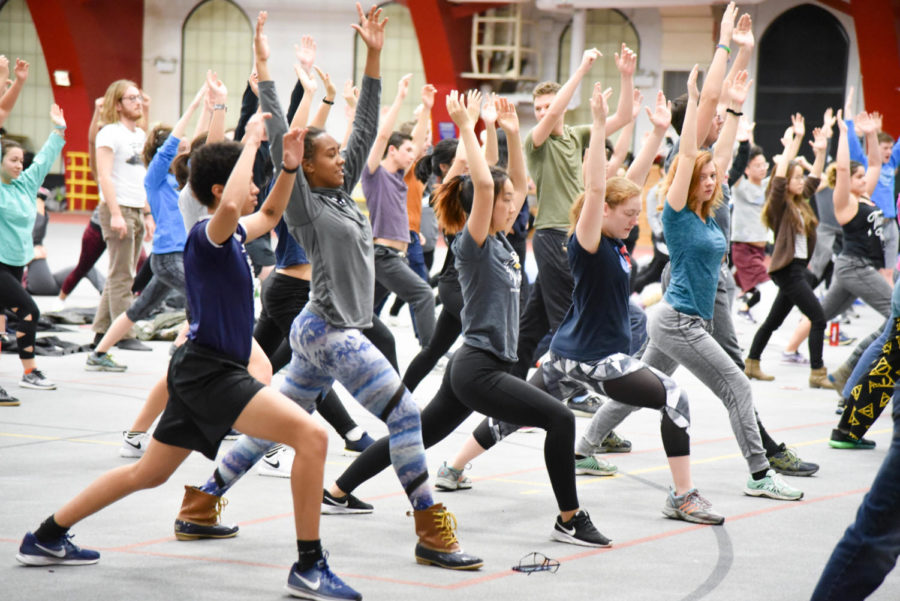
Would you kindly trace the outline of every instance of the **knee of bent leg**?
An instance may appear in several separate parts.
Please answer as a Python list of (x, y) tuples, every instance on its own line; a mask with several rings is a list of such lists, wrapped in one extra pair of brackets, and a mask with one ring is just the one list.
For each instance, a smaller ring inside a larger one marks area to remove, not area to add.
[(309, 460), (319, 460), (323, 461), (327, 453), (328, 439), (327, 431), (319, 424), (310, 420), (308, 427), (297, 430), (299, 434), (291, 444), (297, 454), (305, 456)]

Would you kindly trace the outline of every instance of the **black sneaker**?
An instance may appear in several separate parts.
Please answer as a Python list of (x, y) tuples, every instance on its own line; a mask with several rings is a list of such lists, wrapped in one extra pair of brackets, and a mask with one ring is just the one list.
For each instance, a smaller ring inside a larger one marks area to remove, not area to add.
[(612, 541), (597, 531), (588, 514), (585, 510), (580, 510), (568, 521), (564, 523), (558, 515), (550, 538), (557, 541), (589, 547), (610, 547)]
[(0, 406), (4, 406), (11, 407), (20, 405), (20, 401), (16, 398), (8, 394), (6, 390), (0, 387)]
[(323, 497), (321, 509), (321, 513), (329, 515), (338, 514), (361, 514), (372, 513), (374, 509), (373, 505), (364, 502), (351, 494), (339, 498), (332, 495), (327, 490), (323, 489)]
[(134, 338), (126, 338), (116, 343), (115, 346), (119, 348), (124, 350), (143, 351), (152, 351), (152, 348), (149, 346), (144, 344), (138, 340)]
[(840, 449), (870, 450), (875, 448), (877, 444), (873, 441), (865, 438), (856, 439), (852, 437), (838, 428), (834, 428), (829, 441), (829, 446), (833, 448)]

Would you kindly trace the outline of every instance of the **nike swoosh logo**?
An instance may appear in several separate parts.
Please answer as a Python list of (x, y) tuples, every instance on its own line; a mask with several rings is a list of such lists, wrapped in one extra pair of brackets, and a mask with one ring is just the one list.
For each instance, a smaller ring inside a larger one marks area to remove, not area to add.
[(343, 501), (339, 501), (333, 497), (332, 496), (331, 503), (334, 505), (344, 507), (348, 507), (349, 505), (349, 498), (348, 498)]
[(314, 591), (318, 590), (320, 586), (321, 579), (317, 578), (313, 581), (308, 580), (298, 573), (297, 572), (296, 577), (302, 582), (310, 589)]
[(66, 555), (66, 551), (64, 548), (56, 549), (52, 549), (44, 546), (36, 542), (35, 546), (46, 553), (58, 558), (64, 558)]
[(570, 529), (567, 528), (561, 525), (558, 525), (559, 529), (565, 533), (571, 536), (575, 536), (576, 530), (574, 527)]
[(277, 470), (280, 466), (280, 460), (275, 460), (273, 464), (272, 460), (266, 459), (266, 463), (272, 468)]
[(139, 442), (136, 444), (127, 439), (125, 439), (125, 442), (136, 449), (140, 450), (141, 448), (141, 443)]

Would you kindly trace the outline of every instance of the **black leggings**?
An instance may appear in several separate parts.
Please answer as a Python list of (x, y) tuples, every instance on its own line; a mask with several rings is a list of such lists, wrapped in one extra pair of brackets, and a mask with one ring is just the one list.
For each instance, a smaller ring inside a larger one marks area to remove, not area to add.
[(822, 307), (811, 287), (816, 278), (806, 267), (807, 261), (794, 259), (789, 265), (770, 274), (779, 290), (767, 317), (754, 336), (749, 353), (749, 359), (759, 360), (773, 332), (779, 327), (795, 305), (811, 322), (808, 344), (811, 369), (818, 369), (824, 366), (822, 357), (825, 323), (825, 317)]
[(427, 376), (437, 363), (440, 358), (449, 350), (460, 335), (462, 327), (460, 314), (463, 302), (460, 288), (458, 282), (446, 282), (442, 280), (438, 286), (442, 309), (435, 326), (431, 341), (424, 347), (420, 351), (409, 364), (403, 378), (403, 383), (410, 392), (414, 391), (420, 382)]
[[(650, 370), (645, 368), (614, 379), (602, 381), (603, 392), (612, 399), (630, 405), (659, 410), (666, 405), (666, 391), (659, 377)], [(661, 411), (662, 416), (660, 430), (664, 449), (668, 458), (690, 455), (690, 437), (687, 430), (676, 425), (671, 419), (666, 411)], [(473, 432), (473, 437), (486, 451), (522, 426), (486, 417)], [(542, 375), (542, 370), (538, 370), (528, 383), (546, 391)]]
[(0, 262), (0, 308), (8, 308), (17, 316), (17, 344), (19, 357), (24, 360), (33, 359), (37, 324), (40, 314), (39, 309), (31, 296), (22, 286), (23, 267), (11, 266)]
[[(560, 511), (570, 511), (578, 508), (574, 474), (574, 417), (571, 411), (553, 397), (510, 374), (513, 364), (502, 361), (487, 351), (463, 345), (454, 355), (445, 371), (441, 386), (434, 398), (422, 412), (421, 418), (424, 447), (429, 448), (453, 432), (474, 410), (503, 420), (541, 428), (547, 431), (544, 447), (545, 462)], [(388, 437), (384, 437), (372, 445), (357, 458), (335, 482), (343, 492), (351, 492), (358, 486), (391, 465)]]

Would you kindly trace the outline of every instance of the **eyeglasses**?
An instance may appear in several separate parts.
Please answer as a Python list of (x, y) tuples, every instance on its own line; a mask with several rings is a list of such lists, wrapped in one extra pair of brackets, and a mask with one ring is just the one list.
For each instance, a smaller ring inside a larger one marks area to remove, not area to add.
[(124, 96), (120, 99), (122, 100), (131, 102), (135, 102), (142, 101), (143, 99), (142, 95), (131, 95), (129, 96)]
[(538, 552), (533, 552), (522, 557), (517, 565), (512, 567), (512, 570), (530, 575), (531, 573), (538, 572), (548, 571), (552, 573), (556, 573), (561, 565), (559, 561), (548, 557)]

